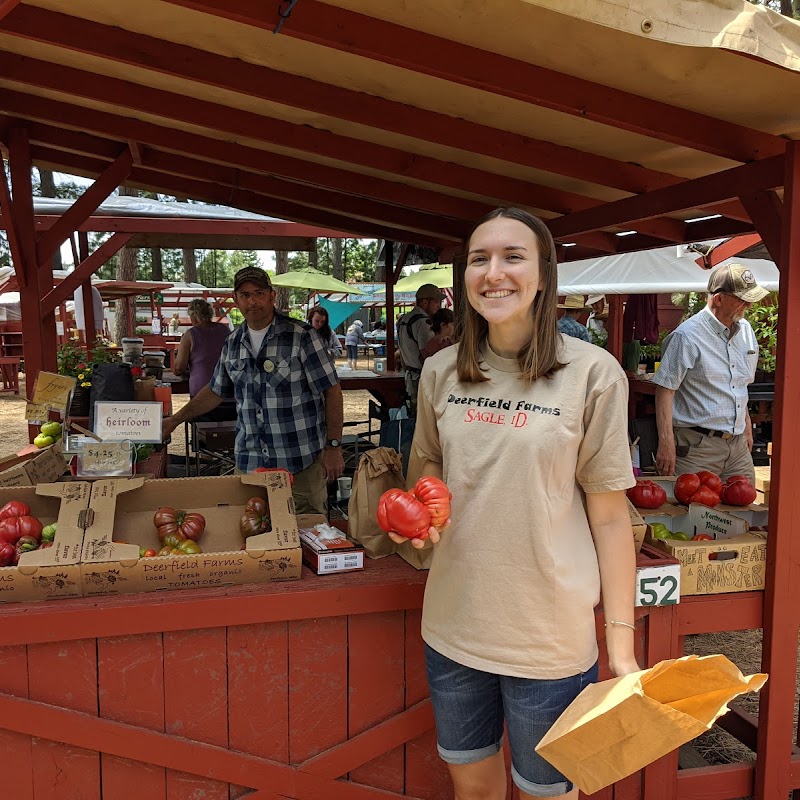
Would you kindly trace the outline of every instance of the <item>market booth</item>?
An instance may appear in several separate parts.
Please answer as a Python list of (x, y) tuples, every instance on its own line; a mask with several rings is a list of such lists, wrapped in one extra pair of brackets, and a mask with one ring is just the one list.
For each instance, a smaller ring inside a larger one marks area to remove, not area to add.
[[(0, 139), (7, 150), (12, 182), (0, 181), (0, 199), (21, 288), (26, 363), (32, 375), (56, 364), (50, 254), (120, 182), (435, 250), (441, 263), (454, 262), (456, 308), (461, 294), (460, 242), (474, 220), (499, 203), (527, 205), (548, 221), (564, 261), (758, 232), (781, 273), (775, 439), (764, 591), (682, 598), (682, 603), (642, 612), (641, 644), (647, 659), (678, 653), (683, 634), (764, 626), (764, 671), (770, 673), (757, 730), (745, 719), (728, 725), (759, 750), (755, 762), (678, 771), (674, 754), (603, 793), (605, 798), (783, 798), (800, 783), (793, 747), (797, 626), (796, 521), (789, 502), (800, 449), (793, 411), (797, 377), (783, 366), (798, 361), (800, 132), (792, 99), (798, 90), (800, 25), (759, 6), (702, 2), (680, 8), (690, 19), (673, 17), (673, 9), (599, 2), (563, 11), (542, 0), (465, 5), (454, 1), (379, 6), (364, 1), (283, 3), (279, 8), (217, 0), (74, 1), (69, 4), (9, 1), (0, 5)], [(152, 776), (167, 797), (244, 795), (230, 784), (257, 788), (251, 797), (381, 797), (384, 790), (416, 797), (448, 797), (433, 750), (412, 635), (424, 576), (393, 560), (369, 563), (362, 580), (376, 579), (368, 591), (347, 575), (262, 586), (77, 598), (1, 607), (3, 737), (15, 754), (10, 772), (15, 795), (99, 797), (107, 774), (122, 794)], [(49, 232), (35, 229), (30, 178), (31, 163), (97, 178), (93, 186)], [(275, 657), (272, 686), (281, 700), (269, 722), (286, 726), (273, 736), (242, 732), (258, 702), (243, 701), (238, 676)], [(387, 248), (387, 318), (405, 249)], [(389, 662), (399, 679), (401, 651), (406, 695), (371, 665)], [(295, 663), (321, 676), (307, 695)], [(368, 672), (358, 651), (362, 634), (370, 640)], [(314, 656), (340, 666), (315, 672)], [(187, 675), (218, 698), (185, 686)], [(365, 713), (360, 686), (375, 694)], [(387, 615), (369, 634), (370, 614)], [(338, 702), (338, 723), (323, 717)]]

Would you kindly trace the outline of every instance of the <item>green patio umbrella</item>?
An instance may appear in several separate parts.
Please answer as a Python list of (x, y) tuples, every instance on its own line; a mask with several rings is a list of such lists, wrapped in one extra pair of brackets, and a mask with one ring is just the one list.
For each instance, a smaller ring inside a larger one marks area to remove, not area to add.
[(423, 266), (415, 273), (401, 279), (395, 284), (394, 289), (397, 292), (416, 292), (422, 285), (430, 283), (440, 288), (448, 288), (453, 286), (453, 270), (452, 265), (429, 264)]
[(306, 267), (281, 274), (270, 275), (273, 286), (278, 287), (304, 289), (311, 291), (325, 293), (335, 292), (339, 293), (343, 292), (348, 294), (361, 295), (366, 293), (356, 287), (339, 280), (312, 267)]

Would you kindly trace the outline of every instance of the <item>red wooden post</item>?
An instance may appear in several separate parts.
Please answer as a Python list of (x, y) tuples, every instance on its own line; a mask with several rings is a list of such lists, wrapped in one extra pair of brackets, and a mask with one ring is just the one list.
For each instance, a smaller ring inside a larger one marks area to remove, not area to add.
[(385, 276), (386, 300), (385, 306), (386, 314), (386, 345), (387, 365), (388, 371), (394, 371), (396, 366), (395, 362), (394, 321), (394, 289), (395, 279), (393, 265), (393, 241), (385, 240), (384, 244), (385, 260), (384, 272)]
[(620, 295), (611, 295), (607, 298), (609, 305), (608, 328), (608, 342), (607, 347), (609, 352), (619, 361), (621, 361), (622, 355), (622, 328), (623, 306), (623, 297)]
[(787, 142), (780, 268), (778, 339), (774, 418), (774, 450), (773, 457), (764, 606), (765, 618), (762, 669), (771, 675), (762, 695), (759, 718), (756, 800), (786, 798), (790, 788), (790, 764), (794, 731), (793, 714), (795, 689), (798, 634), (798, 559), (800, 555), (800, 519), (796, 512), (796, 488), (792, 479), (800, 469), (800, 420), (796, 407), (800, 384), (797, 366), (800, 360), (800, 226), (800, 144)]

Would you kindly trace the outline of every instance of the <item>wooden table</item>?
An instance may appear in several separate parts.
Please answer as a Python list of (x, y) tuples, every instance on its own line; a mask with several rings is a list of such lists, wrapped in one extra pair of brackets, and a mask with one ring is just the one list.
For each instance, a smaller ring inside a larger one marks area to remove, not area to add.
[[(428, 800), (449, 800), (453, 795), (448, 773), (437, 754), (433, 718), (426, 681), (419, 617), (427, 574), (392, 556), (367, 563), (363, 572), (317, 577), (304, 567), (301, 581), (0, 605), (0, 750), (3, 754), (3, 798), (109, 798), (127, 800), (202, 797), (215, 800), (244, 797), (251, 788), (264, 798), (351, 800), (412, 797)], [(676, 606), (637, 610), (637, 652), (649, 664), (669, 656), (669, 637)], [(665, 780), (663, 763), (659, 762), (618, 784), (620, 799), (639, 800), (643, 786)], [(598, 613), (597, 630), (604, 664), (603, 617)]]
[(339, 374), (340, 381), (343, 391), (354, 390), (367, 390), (378, 402), (388, 418), (388, 409), (402, 406), (405, 395), (405, 380), (403, 372), (386, 372), (376, 373), (364, 370), (359, 370), (348, 372), (343, 370)]

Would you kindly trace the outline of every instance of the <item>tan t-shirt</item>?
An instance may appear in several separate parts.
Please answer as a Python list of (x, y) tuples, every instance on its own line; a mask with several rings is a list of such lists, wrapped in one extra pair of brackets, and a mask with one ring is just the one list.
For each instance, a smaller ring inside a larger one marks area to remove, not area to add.
[(489, 382), (460, 384), (456, 372), (456, 345), (427, 358), (420, 381), (418, 414), (411, 456), (417, 464), (427, 461), (439, 463), (453, 496), (451, 523), (436, 546), (426, 588), (422, 624), (422, 637), (432, 648), (460, 664), (492, 673), (539, 679), (558, 679), (587, 670), (598, 659), (593, 610), (599, 599), (600, 584), (597, 559), (585, 511), (585, 493), (624, 490), (634, 484), (627, 433), (627, 379), (617, 362), (605, 350), (571, 337), (563, 337), (563, 369), (529, 386), (520, 379), (517, 361), (500, 358), (484, 344), (484, 364)]

